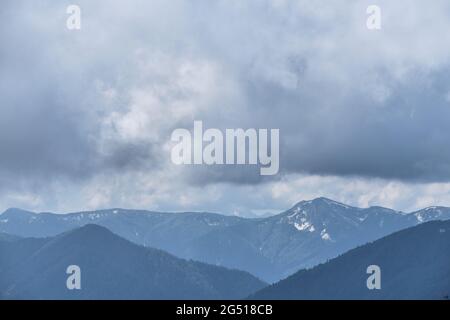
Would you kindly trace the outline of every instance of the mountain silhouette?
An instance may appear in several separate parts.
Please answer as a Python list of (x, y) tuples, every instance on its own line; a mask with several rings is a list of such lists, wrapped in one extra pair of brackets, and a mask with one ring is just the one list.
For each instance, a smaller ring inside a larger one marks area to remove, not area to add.
[[(450, 295), (450, 221), (433, 221), (400, 231), (371, 243), (352, 250), (328, 262), (307, 270), (302, 270), (279, 282), (263, 289), (250, 297), (252, 299), (385, 299), (444, 299)], [(367, 286), (367, 268), (372, 265), (379, 266), (381, 271), (381, 289), (369, 290)]]
[[(235, 299), (244, 297), (264, 287), (266, 284), (248, 273), (181, 259), (160, 250), (139, 246), (116, 235), (105, 228), (94, 224), (89, 224), (50, 238), (28, 238), (11, 241), (0, 240), (0, 295), (2, 299)], [(81, 269), (81, 290), (67, 290), (66, 283), (68, 276), (65, 271), (69, 265), (78, 265)]]

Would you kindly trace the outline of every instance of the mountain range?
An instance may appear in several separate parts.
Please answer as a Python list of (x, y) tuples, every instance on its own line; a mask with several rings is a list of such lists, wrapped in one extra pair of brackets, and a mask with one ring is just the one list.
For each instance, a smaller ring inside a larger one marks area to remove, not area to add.
[[(270, 300), (279, 299), (331, 299), (335, 300), (358, 299), (431, 299), (436, 300), (449, 299), (450, 293), (450, 221), (433, 221), (400, 231), (371, 243), (352, 250), (328, 262), (307, 270), (302, 270), (285, 279), (258, 292), (249, 298), (254, 299), (266, 299)], [(377, 265), (380, 269), (380, 288), (369, 290), (367, 284), (367, 266)]]
[[(114, 234), (105, 228), (97, 225), (88, 224), (82, 227), (49, 238), (0, 238), (0, 299), (146, 299), (236, 299), (243, 298), (268, 285), (246, 272), (180, 259), (162, 251), (137, 245)], [(67, 275), (66, 270), (69, 265), (78, 265), (81, 270), (81, 290), (68, 290), (66, 286)]]
[(214, 265), (246, 271), (267, 282), (276, 282), (301, 269), (309, 268), (333, 258), (349, 250), (373, 241), (400, 230), (415, 226), (428, 221), (450, 219), (450, 208), (442, 207), (431, 207), (411, 213), (405, 213), (382, 207), (359, 208), (350, 206), (325, 198), (318, 198), (313, 200), (300, 202), (287, 211), (265, 218), (245, 218), (204, 212), (168, 213), (118, 209), (113, 209), (65, 214), (35, 213), (18, 209), (9, 209), (0, 215), (0, 232), (22, 237), (49, 237), (92, 223), (103, 226), (120, 236), (136, 244), (163, 250), (183, 259), (190, 259)]

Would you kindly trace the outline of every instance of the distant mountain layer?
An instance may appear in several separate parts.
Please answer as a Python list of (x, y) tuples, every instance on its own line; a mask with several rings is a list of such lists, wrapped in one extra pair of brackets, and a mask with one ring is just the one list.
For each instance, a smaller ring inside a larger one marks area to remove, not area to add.
[[(244, 297), (264, 287), (266, 284), (248, 273), (181, 259), (159, 250), (147, 248), (134, 244), (114, 234), (102, 227), (94, 225), (88, 225), (50, 238), (28, 238), (10, 241), (0, 239), (0, 299), (236, 299)], [(81, 290), (68, 290), (66, 286), (67, 275), (66, 270), (69, 265), (78, 265), (81, 269)]]
[(363, 209), (349, 206), (324, 198), (319, 198), (314, 200), (301, 202), (285, 212), (268, 218), (250, 219), (207, 213), (164, 213), (117, 209), (60, 215), (47, 213), (38, 214), (17, 209), (9, 209), (0, 216), (0, 231), (24, 237), (39, 237), (52, 236), (71, 229), (91, 223), (102, 225), (117, 234), (135, 243), (164, 250), (179, 257), (247, 271), (270, 283), (286, 277), (302, 268), (311, 267), (354, 248), (392, 233), (427, 221), (450, 219), (450, 208), (440, 207), (433, 207), (407, 214), (381, 207), (372, 207)]
[[(254, 299), (448, 299), (450, 295), (450, 221), (436, 221), (427, 223), (398, 232), (376, 241), (350, 251), (337, 258), (308, 270), (302, 270), (274, 285), (270, 286), (250, 297)], [(366, 272), (369, 265), (378, 265), (381, 270), (381, 289), (369, 290), (366, 283), (369, 276)]]
[(20, 239), (20, 237), (18, 236), (8, 234), (4, 233), (0, 233), (0, 241), (14, 241)]

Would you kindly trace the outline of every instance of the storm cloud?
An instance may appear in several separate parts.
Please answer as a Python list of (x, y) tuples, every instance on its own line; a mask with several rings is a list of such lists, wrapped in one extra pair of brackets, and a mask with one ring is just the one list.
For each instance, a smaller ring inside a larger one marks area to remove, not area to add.
[[(366, 25), (368, 1), (305, 1), (301, 0), (233, 1), (142, 1), (76, 1), (81, 8), (82, 28), (77, 31), (66, 30), (67, 1), (7, 1), (0, 6), (0, 194), (31, 195), (44, 199), (36, 207), (72, 208), (87, 202), (93, 207), (124, 205), (165, 207), (173, 196), (183, 205), (201, 208), (214, 200), (220, 205), (231, 198), (208, 194), (208, 198), (193, 200), (187, 189), (218, 188), (228, 185), (249, 188), (258, 193), (299, 177), (319, 177), (350, 182), (355, 178), (408, 185), (450, 182), (450, 75), (450, 3), (438, 0), (430, 4), (413, 0), (406, 5), (389, 1), (377, 1), (382, 10), (382, 30), (367, 30)], [(192, 128), (193, 120), (202, 120), (207, 128), (280, 128), (280, 174), (274, 177), (260, 177), (258, 168), (250, 166), (175, 167), (170, 160), (170, 133), (176, 128)], [(53, 204), (66, 183), (73, 194), (57, 206)], [(276, 200), (265, 202), (261, 209), (281, 206)], [(357, 196), (347, 198), (355, 203), (368, 202)], [(317, 188), (317, 193), (328, 193), (326, 189)], [(261, 202), (255, 198), (248, 205)]]

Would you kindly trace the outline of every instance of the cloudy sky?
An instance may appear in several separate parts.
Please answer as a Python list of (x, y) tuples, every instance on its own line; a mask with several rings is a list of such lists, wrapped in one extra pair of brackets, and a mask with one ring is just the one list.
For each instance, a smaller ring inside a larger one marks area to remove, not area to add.
[[(174, 211), (203, 210), (242, 215), (257, 215), (286, 209), (298, 201), (323, 196), (357, 206), (381, 205), (408, 211), (431, 205), (450, 205), (450, 1), (438, 0), (428, 3), (419, 0), (393, 1), (211, 0), (51, 1), (6, 1), (0, 4), (0, 208), (17, 207), (40, 211), (64, 212), (116, 207)], [(170, 159), (170, 134), (176, 128), (192, 128), (194, 120), (202, 120), (206, 128), (280, 128), (280, 173), (275, 176), (261, 178), (258, 169), (252, 166), (175, 166)], [(68, 30), (66, 7), (75, 3), (81, 7), (81, 30)], [(381, 30), (368, 30), (366, 8), (375, 3), (381, 8)]]

